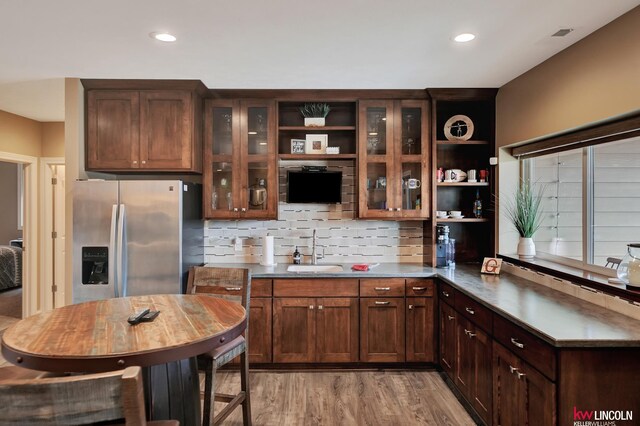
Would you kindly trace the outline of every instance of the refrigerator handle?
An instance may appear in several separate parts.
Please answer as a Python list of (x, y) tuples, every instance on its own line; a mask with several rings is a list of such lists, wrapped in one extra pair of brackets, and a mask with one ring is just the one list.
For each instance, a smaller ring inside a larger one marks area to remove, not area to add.
[(109, 283), (112, 283), (114, 290), (114, 297), (118, 297), (118, 287), (116, 273), (116, 259), (115, 261), (117, 255), (116, 250), (116, 240), (117, 224), (118, 220), (117, 219), (118, 205), (114, 204), (112, 207), (111, 219), (110, 232), (109, 247), (108, 262), (108, 277)]
[(126, 234), (126, 215), (124, 203), (119, 205), (118, 225), (117, 234), (118, 232), (117, 242), (118, 246), (117, 251), (118, 255), (116, 269), (118, 275), (117, 282), (117, 297), (127, 297), (127, 271)]

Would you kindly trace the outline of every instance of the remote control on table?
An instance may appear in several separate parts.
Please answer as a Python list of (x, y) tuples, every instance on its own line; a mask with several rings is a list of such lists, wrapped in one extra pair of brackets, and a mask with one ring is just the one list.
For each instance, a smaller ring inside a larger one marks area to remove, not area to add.
[(149, 311), (148, 313), (141, 318), (140, 322), (150, 322), (152, 321), (159, 315), (160, 311)]
[(149, 313), (150, 309), (146, 308), (147, 309), (142, 309), (137, 311), (126, 320), (132, 325), (135, 325), (139, 323), (144, 316)]

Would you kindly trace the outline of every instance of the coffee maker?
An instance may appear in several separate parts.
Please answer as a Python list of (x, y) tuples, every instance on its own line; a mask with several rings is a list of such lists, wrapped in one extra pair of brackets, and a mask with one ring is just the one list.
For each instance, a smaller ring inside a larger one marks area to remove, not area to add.
[(443, 268), (448, 267), (447, 258), (447, 254), (449, 243), (449, 226), (445, 225), (437, 225), (436, 230), (437, 241), (436, 244), (436, 267)]

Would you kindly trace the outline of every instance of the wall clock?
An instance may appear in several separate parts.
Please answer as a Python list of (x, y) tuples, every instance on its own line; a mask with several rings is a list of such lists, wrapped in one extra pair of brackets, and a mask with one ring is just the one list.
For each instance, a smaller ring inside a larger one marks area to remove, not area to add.
[(444, 134), (447, 140), (452, 141), (465, 141), (470, 139), (474, 131), (474, 127), (473, 123), (469, 117), (465, 115), (454, 115), (445, 122), (444, 129)]

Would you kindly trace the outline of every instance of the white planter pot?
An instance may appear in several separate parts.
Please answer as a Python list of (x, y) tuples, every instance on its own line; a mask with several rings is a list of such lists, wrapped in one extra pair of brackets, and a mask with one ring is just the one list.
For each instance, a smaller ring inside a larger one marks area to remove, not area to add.
[(312, 117), (310, 118), (304, 118), (304, 123), (305, 127), (321, 127), (325, 126), (325, 118)]
[(528, 238), (520, 237), (519, 242), (517, 248), (517, 253), (520, 259), (528, 260), (533, 259), (536, 254), (535, 244), (532, 238)]

